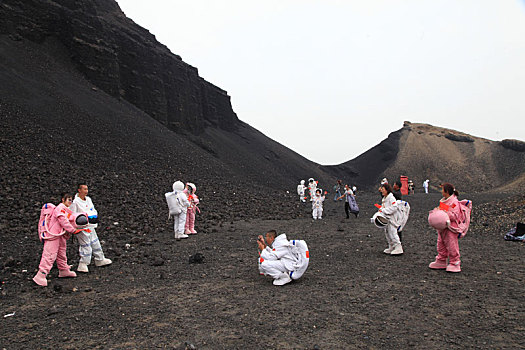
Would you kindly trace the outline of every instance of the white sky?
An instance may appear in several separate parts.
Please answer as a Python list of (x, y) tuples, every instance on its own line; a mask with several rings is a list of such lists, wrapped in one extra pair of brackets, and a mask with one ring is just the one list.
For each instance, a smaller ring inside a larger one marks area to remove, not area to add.
[(185, 62), (199, 69), (199, 76), (227, 91), (238, 117), (270, 137), (313, 161), (324, 165), (341, 163), (354, 158), (386, 138), (389, 133), (402, 127), (403, 121), (420, 122), (454, 129), (493, 140), (511, 138), (525, 140), (525, 1), (511, 0), (254, 0), (148, 0), (116, 0), (126, 15), (153, 34), (174, 53), (180, 55)]

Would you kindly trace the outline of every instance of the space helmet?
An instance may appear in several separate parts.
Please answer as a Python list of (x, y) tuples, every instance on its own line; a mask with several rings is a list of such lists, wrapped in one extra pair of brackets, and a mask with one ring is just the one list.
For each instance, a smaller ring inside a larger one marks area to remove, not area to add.
[(387, 226), (388, 224), (388, 219), (379, 211), (375, 213), (371, 219), (371, 222), (374, 223), (375, 226), (379, 228), (383, 228)]
[(187, 183), (188, 186), (192, 188), (192, 193), (195, 193), (196, 192), (196, 188), (195, 184), (191, 183)]
[(184, 190), (184, 186), (183, 182), (179, 181), (177, 181), (173, 183), (173, 191), (182, 191)]
[(436, 209), (438, 210), (433, 210), (429, 212), (428, 221), (430, 225), (434, 228), (438, 230), (442, 230), (446, 228), (447, 226), (447, 222), (449, 218), (446, 212), (442, 210)]

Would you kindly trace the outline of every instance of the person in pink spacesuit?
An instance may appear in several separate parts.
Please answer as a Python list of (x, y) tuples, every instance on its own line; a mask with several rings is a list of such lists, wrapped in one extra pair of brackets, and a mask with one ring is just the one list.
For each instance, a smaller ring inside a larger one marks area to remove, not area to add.
[[(458, 233), (452, 231), (447, 227), (441, 230), (438, 230), (437, 249), (438, 254), (433, 262), (429, 264), (429, 268), (434, 269), (446, 269), (447, 272), (461, 272), (460, 263), (460, 255), (459, 248)], [(442, 191), (442, 197), (438, 209), (445, 211), (448, 216), (447, 225), (457, 226), (457, 223), (464, 220), (457, 197), (459, 194), (455, 189), (453, 185), (449, 183), (445, 183), (441, 185)]]
[[(53, 209), (50, 215), (46, 216), (41, 215), (41, 219), (39, 223), (39, 235), (44, 244), (41, 260), (39, 266), (39, 270), (32, 280), (40, 286), (47, 286), (48, 282), (46, 278), (56, 260), (59, 271), (59, 277), (76, 277), (76, 273), (70, 270), (70, 267), (67, 262), (66, 249), (66, 241), (70, 238), (72, 234), (80, 231), (77, 226), (88, 225), (87, 215), (83, 213), (78, 214), (74, 214), (69, 208), (72, 202), (72, 196), (67, 193), (63, 193), (61, 197), (61, 203)], [(44, 209), (52, 205), (48, 204), (44, 205)], [(44, 227), (41, 230), (40, 226)]]
[(196, 188), (195, 184), (191, 183), (187, 183), (184, 192), (188, 195), (188, 200), (190, 204), (187, 210), (187, 213), (185, 226), (185, 230), (184, 234), (188, 235), (191, 234), (198, 234), (194, 227), (195, 223), (196, 210), (200, 211), (197, 206), (199, 203), (199, 199), (195, 193), (196, 192)]

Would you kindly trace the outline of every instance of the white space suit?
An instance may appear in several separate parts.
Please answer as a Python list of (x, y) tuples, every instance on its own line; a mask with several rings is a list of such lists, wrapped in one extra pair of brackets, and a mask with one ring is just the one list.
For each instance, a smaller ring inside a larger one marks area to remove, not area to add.
[(299, 185), (297, 187), (297, 194), (299, 195), (301, 202), (306, 202), (305, 197), (306, 186), (304, 185), (305, 181), (303, 180), (301, 180)]
[(403, 252), (402, 246), (399, 237), (398, 232), (402, 230), (407, 222), (410, 210), (410, 207), (407, 202), (396, 199), (392, 193), (390, 193), (385, 197), (383, 198), (381, 212), (388, 220), (388, 225), (384, 228), (386, 237), (389, 247), (383, 253), (395, 255), (402, 254)]
[(310, 178), (309, 181), (308, 186), (310, 197), (310, 201), (313, 201), (314, 196), (315, 198), (315, 194), (317, 187), (317, 182), (312, 178)]
[[(175, 239), (188, 238), (188, 235), (184, 234), (186, 221), (187, 209), (190, 205), (190, 203), (188, 200), (187, 194), (183, 192), (184, 188), (184, 184), (180, 181), (176, 181), (173, 185), (173, 192), (169, 192), (165, 194), (168, 201), (168, 205), (170, 210), (170, 216), (174, 216), (174, 233)], [(174, 203), (175, 203), (175, 207), (170, 207), (170, 203)], [(173, 202), (171, 202), (169, 198), (174, 199)]]
[[(79, 251), (80, 259), (77, 271), (84, 272), (88, 272), (88, 266), (91, 262), (91, 257), (94, 255), (95, 265), (100, 266), (108, 265), (113, 262), (109, 259), (105, 258), (98, 236), (95, 229), (98, 227), (98, 223), (94, 224), (89, 224), (87, 227), (90, 231), (81, 231), (76, 235), (79, 245)], [(93, 221), (94, 217), (98, 219), (98, 213), (94, 206), (90, 197), (86, 196), (84, 200), (82, 199), (76, 194), (72, 204), (71, 204), (70, 208), (74, 213), (82, 212), (87, 213), (89, 220)]]
[(316, 195), (313, 199), (312, 206), (312, 215), (314, 220), (318, 219), (322, 219), (323, 207), (323, 203), (325, 199), (325, 196), (320, 195)]
[(425, 192), (426, 193), (428, 194), (429, 181), (428, 179), (424, 181), (423, 184), (423, 185)]
[(307, 246), (304, 241), (289, 241), (285, 234), (280, 234), (274, 240), (271, 248), (267, 246), (260, 254), (259, 261), (259, 270), (261, 274), (270, 275), (274, 280), (273, 285), (283, 285), (294, 279), (300, 278), (308, 266), (309, 260), (309, 254)]

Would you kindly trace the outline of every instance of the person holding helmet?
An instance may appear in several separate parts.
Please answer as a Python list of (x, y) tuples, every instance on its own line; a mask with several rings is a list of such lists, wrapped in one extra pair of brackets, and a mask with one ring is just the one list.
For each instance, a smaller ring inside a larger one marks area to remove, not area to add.
[[(388, 221), (387, 225), (383, 225), (386, 239), (388, 243), (388, 247), (383, 251), (385, 254), (396, 255), (404, 254), (401, 242), (398, 235), (398, 229), (402, 229), (407, 219), (408, 215), (403, 213), (398, 206), (398, 202), (392, 193), (392, 187), (387, 183), (385, 183), (380, 186), (379, 190), (383, 196), (382, 203), (379, 212), (381, 213), (373, 217), (374, 223), (379, 224), (374, 221), (382, 222), (384, 224), (383, 218)], [(378, 218), (380, 215), (382, 218)]]

